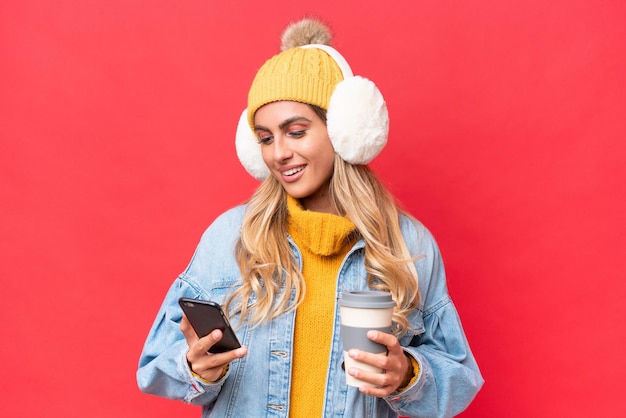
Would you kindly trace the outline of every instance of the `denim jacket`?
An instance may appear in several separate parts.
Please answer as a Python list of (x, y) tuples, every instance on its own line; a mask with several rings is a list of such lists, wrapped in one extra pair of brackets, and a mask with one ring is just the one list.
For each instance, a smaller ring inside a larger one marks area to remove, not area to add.
[[(140, 389), (145, 392), (202, 406), (203, 417), (288, 417), (295, 311), (285, 313), (268, 323), (255, 327), (244, 325), (236, 329), (239, 340), (248, 348), (248, 355), (232, 362), (225, 376), (215, 383), (205, 383), (192, 375), (186, 361), (187, 343), (179, 327), (182, 315), (178, 300), (182, 296), (223, 302), (228, 295), (240, 282), (240, 272), (234, 257), (234, 247), (240, 232), (245, 206), (239, 206), (221, 215), (205, 232), (188, 267), (173, 283), (164, 300), (148, 336), (140, 358), (137, 378)], [(447, 292), (444, 269), (437, 245), (428, 230), (416, 220), (402, 216), (401, 221), (402, 234), (412, 255), (421, 257), (415, 262), (422, 299), (419, 306), (409, 316), (411, 330), (399, 340), (405, 351), (418, 361), (420, 371), (418, 377), (410, 386), (383, 399), (365, 395), (346, 385), (339, 325), (338, 304), (335, 302), (335, 316), (322, 417), (448, 417), (458, 414), (468, 406), (484, 383), (469, 347), (456, 310)], [(366, 272), (364, 264), (364, 241), (358, 241), (343, 260), (337, 279), (336, 299), (346, 290), (366, 289)], [(300, 251), (288, 236), (296, 260), (300, 261)]]

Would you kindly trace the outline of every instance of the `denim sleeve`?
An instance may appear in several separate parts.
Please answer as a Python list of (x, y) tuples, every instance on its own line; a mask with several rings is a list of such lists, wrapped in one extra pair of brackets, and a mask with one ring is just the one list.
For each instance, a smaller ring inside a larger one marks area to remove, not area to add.
[(182, 311), (178, 304), (178, 299), (183, 296), (194, 298), (201, 297), (200, 292), (194, 288), (186, 281), (179, 278), (172, 285), (165, 298), (149, 333), (141, 354), (137, 374), (138, 386), (143, 392), (198, 405), (204, 405), (212, 403), (219, 393), (225, 378), (213, 384), (208, 384), (193, 376), (187, 364), (186, 355), (188, 348), (185, 338), (180, 329), (180, 322), (182, 318)]
[(186, 270), (174, 281), (166, 295), (146, 340), (140, 357), (137, 378), (138, 386), (143, 392), (198, 405), (210, 405), (214, 403), (230, 371), (217, 382), (208, 384), (193, 376), (187, 364), (186, 357), (188, 346), (180, 328), (182, 311), (177, 301), (181, 297), (211, 299), (216, 295), (208, 291), (213, 284), (228, 278), (227, 283), (231, 283), (233, 277), (238, 277), (238, 270), (233, 258), (233, 250), (238, 234), (244, 207), (239, 207), (228, 211), (218, 217), (204, 233)]
[(407, 415), (413, 417), (453, 417), (468, 407), (482, 386), (484, 381), (471, 351), (456, 309), (448, 294), (443, 263), (436, 243), (430, 232), (416, 222), (416, 233), (409, 236), (407, 242), (412, 253), (423, 257), (416, 261), (421, 295), (421, 311), (418, 316), (423, 322), (423, 332), (401, 339), (404, 350), (416, 359), (420, 368), (419, 376), (412, 385), (400, 393), (391, 394), (386, 400), (399, 415)]

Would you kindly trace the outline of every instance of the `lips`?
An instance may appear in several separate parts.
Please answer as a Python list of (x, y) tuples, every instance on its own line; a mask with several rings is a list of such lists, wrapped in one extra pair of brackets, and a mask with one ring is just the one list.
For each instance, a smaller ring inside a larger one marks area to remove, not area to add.
[(283, 182), (288, 183), (292, 183), (298, 181), (302, 177), (307, 166), (303, 165), (293, 167), (280, 171), (281, 177)]
[(304, 166), (298, 166), (300, 167), (295, 167), (282, 172), (281, 174), (284, 176), (291, 176), (301, 171), (306, 167)]

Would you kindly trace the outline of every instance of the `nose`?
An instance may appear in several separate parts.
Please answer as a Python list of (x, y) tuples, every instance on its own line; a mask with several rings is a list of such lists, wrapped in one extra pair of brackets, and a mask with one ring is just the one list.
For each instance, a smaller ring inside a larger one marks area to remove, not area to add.
[(282, 136), (276, 136), (273, 143), (274, 147), (273, 152), (275, 161), (280, 162), (285, 161), (292, 157), (293, 153), (286, 138)]

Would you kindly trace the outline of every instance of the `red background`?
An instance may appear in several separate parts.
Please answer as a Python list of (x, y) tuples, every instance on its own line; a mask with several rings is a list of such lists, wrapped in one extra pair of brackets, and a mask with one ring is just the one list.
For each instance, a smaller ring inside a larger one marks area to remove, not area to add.
[(626, 366), (621, 345), (625, 337), (625, 212), (626, 2), (597, 0), (373, 1), (260, 2), (144, 1), (21, 0), (0, 5), (0, 172), (1, 366), (0, 393), (3, 417), (200, 416), (197, 408), (139, 393), (134, 377), (141, 346), (167, 287), (189, 260), (202, 231), (219, 213), (245, 200), (257, 184), (240, 166), (234, 152), (234, 130), (255, 70), (277, 50), (280, 31), (288, 21), (309, 12), (327, 20), (336, 31), (335, 46), (343, 52), (357, 74), (373, 79), (386, 96), (391, 116), (390, 143), (373, 165), (404, 205), (435, 233), (446, 261), (450, 290), (487, 383), (464, 417), (617, 417), (626, 415), (623, 381)]

